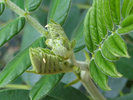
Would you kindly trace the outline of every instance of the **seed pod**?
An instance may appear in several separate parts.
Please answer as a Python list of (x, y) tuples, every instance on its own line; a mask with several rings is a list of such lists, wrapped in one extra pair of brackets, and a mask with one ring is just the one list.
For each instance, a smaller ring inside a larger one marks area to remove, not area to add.
[(30, 48), (30, 57), (33, 68), (33, 70), (29, 71), (26, 72), (32, 72), (38, 74), (55, 74), (68, 72), (72, 72), (73, 70), (72, 65), (68, 62), (70, 61), (64, 60), (62, 60), (62, 58), (58, 56), (54, 55), (54, 53), (48, 49), (44, 49), (39, 47), (40, 48)]

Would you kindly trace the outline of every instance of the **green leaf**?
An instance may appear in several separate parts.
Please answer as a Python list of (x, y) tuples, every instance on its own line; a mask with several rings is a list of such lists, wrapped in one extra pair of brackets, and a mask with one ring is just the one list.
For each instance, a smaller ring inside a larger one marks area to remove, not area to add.
[(101, 71), (104, 71), (102, 72), (112, 77), (120, 77), (123, 76), (119, 73), (118, 73), (116, 68), (115, 63), (109, 61), (105, 59), (102, 55), (101, 51), (99, 49), (95, 54), (94, 59), (97, 66)]
[(119, 25), (121, 17), (120, 14), (120, 0), (110, 0), (110, 6), (112, 17), (113, 22), (117, 25)]
[(127, 27), (131, 25), (133, 25), (133, 14), (132, 14), (128, 16), (122, 21), (121, 25), (122, 29), (123, 27)]
[(41, 99), (42, 100), (62, 100), (60, 98), (47, 95), (45, 98)]
[(0, 5), (0, 14), (1, 16), (4, 11), (5, 7), (5, 3), (1, 2)]
[(123, 2), (122, 9), (122, 13), (121, 11), (123, 18), (126, 18), (129, 14), (131, 10), (131, 9), (133, 6), (133, 0), (124, 0)]
[[(63, 83), (59, 83), (59, 85), (53, 90), (55, 91), (53, 91), (48, 95), (50, 96), (59, 98), (61, 98), (57, 100), (88, 100), (87, 96), (78, 90), (72, 87), (68, 87), (64, 88), (65, 85), (67, 85)], [(45, 98), (43, 99), (45, 100)], [(73, 96), (70, 96), (71, 95)]]
[(34, 100), (38, 100), (42, 98), (47, 95), (47, 94), (53, 90), (53, 89), (59, 82), (62, 78), (64, 74), (56, 74), (54, 75), (46, 75), (41, 78), (34, 86), (31, 90), (29, 94), (31, 99)]
[(130, 94), (127, 94), (123, 96), (111, 99), (112, 100), (132, 100), (133, 98), (133, 93), (128, 93)]
[(63, 25), (67, 17), (70, 7), (71, 4), (71, 0), (53, 0), (51, 1), (50, 10), (48, 16), (48, 23), (50, 23), (50, 20), (53, 20), (58, 23), (62, 25)]
[(72, 39), (73, 37), (76, 41), (76, 44), (74, 48), (74, 52), (77, 52), (85, 48), (85, 42), (83, 36), (83, 19), (76, 28), (73, 34)]
[(119, 34), (123, 34), (129, 32), (133, 30), (133, 14), (132, 14), (128, 16), (122, 21), (121, 25), (121, 29), (120, 27), (117, 31)]
[(35, 11), (40, 5), (42, 1), (43, 0), (25, 0), (25, 9), (29, 12)]
[[(105, 95), (103, 96), (107, 98), (114, 98), (119, 96), (121, 90), (122, 91), (124, 89), (125, 89), (126, 84), (128, 80), (127, 79), (122, 77), (120, 78), (113, 78), (109, 77), (108, 81), (109, 79), (108, 83), (110, 84), (108, 84), (112, 90), (110, 91), (102, 91), (100, 92)], [(121, 66), (120, 65), (120, 67), (121, 67)], [(109, 99), (109, 100), (110, 100), (111, 99)]]
[(27, 90), (1, 90), (0, 92), (0, 96), (1, 100), (30, 100), (29, 95), (28, 97), (29, 91)]
[(133, 23), (132, 25), (122, 28), (117, 29), (117, 33), (120, 34), (124, 34), (132, 31), (133, 29)]
[(120, 57), (129, 57), (127, 50), (127, 47), (125, 42), (117, 33), (113, 33), (115, 34), (109, 36), (106, 41), (107, 46), (106, 44), (106, 46), (111, 53), (115, 56)]
[(103, 6), (104, 4), (103, 8), (104, 12), (104, 16), (105, 24), (106, 26), (109, 31), (112, 31), (114, 26), (113, 23), (111, 13), (110, 4), (110, 0), (103, 0)]
[(130, 56), (131, 56), (130, 60), (129, 58), (122, 58), (118, 61), (116, 63), (117, 68), (120, 73), (125, 77), (131, 80), (133, 80), (133, 45), (129, 44), (128, 45), (128, 50)]
[(24, 17), (20, 17), (10, 23), (8, 24), (0, 30), (0, 47), (5, 43), (7, 42), (13, 37), (20, 32), (23, 28), (25, 24), (25, 18)]
[(90, 63), (89, 67), (91, 76), (95, 83), (102, 89), (106, 91), (112, 90), (110, 88), (110, 86), (109, 88), (107, 84), (108, 80), (108, 76), (104, 74), (101, 70), (98, 69), (94, 61), (94, 60), (93, 58), (90, 62)]
[(103, 9), (103, 0), (96, 0), (97, 2), (96, 7), (97, 11), (96, 16), (97, 26), (98, 32), (100, 37), (105, 38), (106, 34), (107, 36), (107, 31), (104, 20), (103, 15), (104, 14)]
[(25, 0), (12, 0), (14, 3), (22, 9), (24, 10), (24, 4)]
[(85, 17), (84, 24), (84, 31), (85, 43), (87, 47), (90, 52), (94, 52), (94, 49), (95, 51), (97, 47), (93, 42), (91, 37), (90, 28), (90, 17), (91, 9), (89, 9)]
[(113, 55), (112, 54), (109, 49), (105, 40), (101, 48), (101, 50), (103, 57), (104, 57), (108, 60), (113, 61), (119, 60), (119, 57), (117, 57)]
[(21, 75), (25, 70), (31, 66), (31, 64), (29, 56), (29, 47), (45, 47), (47, 46), (43, 43), (45, 43), (45, 38), (43, 37), (41, 37), (38, 39), (30, 45), (30, 46), (19, 53), (17, 55), (13, 60), (8, 63), (0, 74), (0, 87), (1, 87), (9, 83), (10, 82), (11, 82)]
[(98, 26), (97, 21), (98, 23), (97, 15), (98, 11), (97, 6), (98, 0), (93, 0), (93, 3), (92, 8), (90, 14), (90, 30), (92, 41), (97, 45), (101, 44), (99, 43), (102, 42), (102, 39), (98, 31)]

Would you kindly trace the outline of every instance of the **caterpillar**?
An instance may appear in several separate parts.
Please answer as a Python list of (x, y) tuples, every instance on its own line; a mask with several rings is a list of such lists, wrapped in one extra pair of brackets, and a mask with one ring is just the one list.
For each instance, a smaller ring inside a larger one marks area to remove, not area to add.
[(38, 47), (39, 48), (31, 48), (29, 49), (31, 62), (33, 67), (33, 70), (30, 70), (26, 72), (30, 72), (38, 74), (55, 74), (68, 72), (72, 72), (73, 70), (72, 66), (73, 67), (72, 63), (71, 65), (68, 60), (62, 60), (62, 58), (54, 54), (51, 50)]

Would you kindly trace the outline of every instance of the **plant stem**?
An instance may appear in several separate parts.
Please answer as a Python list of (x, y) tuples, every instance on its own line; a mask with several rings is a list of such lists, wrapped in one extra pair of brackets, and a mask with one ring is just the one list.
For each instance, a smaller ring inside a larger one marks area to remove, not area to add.
[(2, 88), (6, 88), (10, 89), (8, 88), (13, 89), (24, 89), (29, 90), (31, 87), (28, 85), (24, 85), (12, 84), (8, 84), (8, 85), (2, 87)]
[(19, 16), (24, 17), (26, 18), (28, 23), (29, 23), (38, 31), (43, 35), (46, 37), (47, 35), (47, 30), (38, 22), (32, 17), (18, 6), (11, 1), (9, 0), (5, 0), (6, 5), (12, 10), (19, 15)]
[(81, 75), (80, 78), (81, 76), (81, 81), (84, 86), (87, 90), (94, 100), (106, 100), (106, 97), (105, 99), (103, 95), (102, 95), (94, 84), (90, 77), (88, 72), (86, 71), (81, 71)]

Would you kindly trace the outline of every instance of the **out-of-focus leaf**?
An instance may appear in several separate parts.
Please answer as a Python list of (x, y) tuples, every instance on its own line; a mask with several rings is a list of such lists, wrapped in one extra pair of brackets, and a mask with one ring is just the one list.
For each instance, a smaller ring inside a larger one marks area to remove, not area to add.
[(76, 28), (73, 34), (73, 35), (72, 39), (73, 37), (76, 41), (76, 46), (74, 48), (74, 52), (77, 52), (85, 48), (85, 42), (83, 36), (83, 19), (78, 26)]
[(104, 16), (105, 24), (106, 26), (109, 31), (112, 31), (114, 26), (113, 27), (113, 22), (111, 14), (110, 4), (110, 0), (103, 0), (103, 6), (104, 4), (103, 8), (104, 12)]
[[(48, 95), (50, 96), (60, 98), (57, 100), (88, 100), (88, 98), (82, 93), (78, 90), (72, 87), (68, 87), (64, 88), (64, 86), (67, 84), (61, 83), (53, 90), (55, 91), (53, 91)], [(45, 100), (45, 98), (43, 99)]]
[(121, 29), (120, 27), (117, 31), (119, 34), (123, 34), (129, 32), (133, 30), (133, 14), (132, 14), (128, 16), (122, 21), (121, 25)]
[(28, 23), (26, 23), (24, 30), (23, 37), (22, 35), (21, 49), (22, 50), (27, 47), (34, 41), (38, 38), (40, 37), (40, 36), (39, 32), (35, 29)]
[(14, 3), (22, 9), (24, 10), (24, 1), (26, 0), (12, 0)]
[[(97, 45), (99, 45), (102, 40), (102, 39), (98, 31), (98, 26), (97, 22), (99, 19), (97, 17), (98, 10), (97, 7), (98, 0), (93, 0), (93, 3), (92, 8), (90, 14), (90, 28), (91, 38), (93, 42)], [(101, 19), (100, 18), (100, 20), (101, 20)]]
[[(22, 40), (21, 45), (21, 50), (22, 50), (27, 47), (34, 41), (38, 38), (40, 37), (40, 36), (39, 32), (35, 29), (29, 24), (27, 23), (25, 26)], [(30, 73), (23, 73), (22, 75), (22, 79), (29, 85), (33, 86), (41, 77), (41, 75)]]
[[(110, 76), (108, 80), (110, 81), (108, 81), (109, 85), (110, 86), (112, 90), (110, 91), (102, 91), (102, 95), (103, 93), (105, 97), (108, 98), (113, 98), (117, 97), (120, 93), (120, 91), (122, 91), (126, 84), (127, 83), (127, 79), (122, 77), (123, 78), (116, 78), (118, 79), (114, 78), (110, 78)], [(115, 85), (114, 86), (114, 84), (115, 84)]]
[(47, 95), (47, 94), (53, 90), (53, 89), (59, 82), (63, 76), (65, 74), (56, 74), (54, 75), (46, 75), (41, 78), (34, 86), (31, 90), (30, 93), (30, 98), (33, 100), (38, 100), (42, 98)]
[(101, 50), (103, 57), (104, 57), (108, 60), (113, 61), (115, 61), (119, 59), (119, 57), (117, 57), (111, 54), (113, 53), (109, 52), (111, 51), (107, 49), (109, 49), (107, 46), (107, 44), (105, 40), (101, 48)]
[[(62, 83), (68, 84), (73, 81), (73, 80), (77, 78), (77, 76), (72, 72), (70, 73), (65, 73), (65, 74), (62, 79), (61, 82), (64, 82)], [(81, 85), (81, 82), (79, 82), (71, 86), (77, 89), (79, 89)]]
[(129, 57), (127, 50), (127, 47), (125, 42), (117, 33), (113, 33), (115, 34), (108, 36), (107, 40), (106, 41), (107, 46), (106, 44), (106, 46), (111, 53), (115, 56), (120, 57)]
[(116, 68), (115, 63), (109, 61), (105, 59), (102, 55), (100, 50), (98, 50), (95, 54), (95, 58), (94, 56), (95, 62), (98, 68), (102, 71), (104, 71), (102, 72), (112, 77), (119, 77), (123, 76), (119, 73), (118, 73)]
[(111, 90), (110, 87), (109, 88), (107, 84), (108, 80), (108, 76), (104, 74), (101, 70), (98, 69), (94, 61), (94, 60), (93, 58), (90, 62), (90, 67), (89, 65), (90, 73), (90, 74), (92, 78), (99, 87), (104, 90), (107, 91)]
[(1, 90), (0, 93), (0, 99), (3, 100), (30, 100), (29, 95), (28, 97), (29, 91), (27, 90)]
[(112, 100), (132, 100), (133, 98), (133, 93), (128, 93), (130, 94), (127, 94), (123, 96), (117, 98), (109, 99)]
[(110, 0), (110, 6), (112, 17), (113, 22), (117, 25), (119, 25), (121, 17), (120, 14), (120, 0)]
[(116, 65), (118, 70), (123, 76), (128, 78), (129, 79), (133, 79), (133, 72), (132, 74), (133, 70), (133, 51), (132, 53), (133, 49), (133, 45), (129, 44), (128, 45), (128, 50), (130, 56), (131, 56), (130, 60), (129, 58), (121, 58), (118, 62), (117, 60)]
[(19, 53), (17, 55), (13, 60), (8, 63), (0, 74), (0, 87), (1, 87), (9, 83), (10, 82), (11, 82), (17, 78), (19, 76), (28, 68), (32, 65), (31, 64), (29, 56), (29, 47), (34, 47), (32, 48), (37, 47), (46, 47), (45, 42), (45, 38), (43, 37), (41, 37), (38, 39), (30, 45), (30, 46)]
[(1, 46), (5, 43), (7, 42), (13, 37), (20, 32), (23, 28), (25, 24), (25, 18), (24, 17), (20, 17), (10, 23), (8, 24), (0, 30), (0, 46)]
[[(86, 11), (81, 12), (81, 9), (78, 8), (74, 6), (71, 6), (71, 8), (69, 12), (68, 16), (65, 23), (64, 22), (63, 28), (67, 36), (71, 41), (72, 39), (72, 37), (75, 31), (76, 27), (78, 27), (77, 24), (78, 26), (83, 18), (84, 20), (84, 17), (86, 13)], [(73, 0), (71, 1), (75, 2)], [(77, 0), (75, 1), (78, 2)]]
[(50, 95), (47, 96), (44, 98), (40, 100), (63, 100), (57, 97), (49, 96)]
[(84, 31), (85, 43), (87, 47), (90, 52), (94, 52), (95, 49), (96, 51), (96, 47), (97, 47), (92, 40), (91, 36), (90, 27), (90, 22), (91, 18), (90, 20), (91, 9), (89, 9), (86, 15), (84, 22)]
[(4, 11), (5, 7), (5, 3), (1, 2), (0, 5), (0, 14), (1, 16)]
[(63, 25), (65, 21), (69, 11), (71, 3), (71, 0), (52, 0), (51, 3), (50, 7), (51, 5), (50, 10), (48, 16), (48, 23), (50, 23), (50, 20), (53, 20), (58, 23), (62, 25)]
[(40, 5), (42, 1), (43, 0), (25, 0), (25, 7), (27, 11), (31, 12), (37, 9)]
[(123, 2), (122, 9), (122, 13), (121, 11), (123, 18), (126, 18), (129, 14), (133, 5), (133, 0), (124, 0)]

